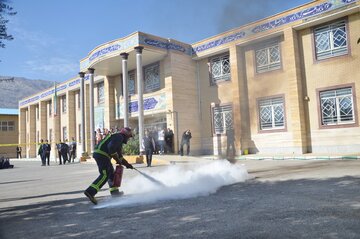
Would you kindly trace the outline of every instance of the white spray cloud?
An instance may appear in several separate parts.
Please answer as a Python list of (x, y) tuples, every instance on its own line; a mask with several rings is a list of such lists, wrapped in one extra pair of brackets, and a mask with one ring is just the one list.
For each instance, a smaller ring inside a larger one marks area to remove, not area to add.
[(173, 165), (157, 172), (148, 173), (150, 176), (163, 183), (165, 187), (158, 185), (139, 174), (139, 175), (123, 182), (122, 189), (126, 195), (119, 198), (109, 199), (99, 203), (95, 208), (120, 207), (137, 205), (153, 203), (159, 201), (178, 199), (182, 199), (208, 195), (216, 192), (220, 187), (236, 183), (243, 182), (250, 178), (244, 165), (235, 164), (231, 164), (226, 160), (221, 160), (205, 164)]

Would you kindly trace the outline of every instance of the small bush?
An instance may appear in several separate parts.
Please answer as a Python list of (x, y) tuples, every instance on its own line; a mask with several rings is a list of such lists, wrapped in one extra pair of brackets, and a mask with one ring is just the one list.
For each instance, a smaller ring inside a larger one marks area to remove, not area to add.
[(124, 144), (122, 150), (123, 155), (138, 155), (140, 154), (139, 149), (139, 137), (137, 133), (134, 137), (130, 138), (130, 140), (126, 143), (128, 144)]

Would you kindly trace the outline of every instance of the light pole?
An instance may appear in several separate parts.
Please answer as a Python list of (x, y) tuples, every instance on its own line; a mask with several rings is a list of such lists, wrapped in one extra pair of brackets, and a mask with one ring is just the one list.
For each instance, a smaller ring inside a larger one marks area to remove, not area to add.
[[(179, 129), (178, 124), (178, 112), (176, 111), (169, 110), (167, 111), (171, 114), (172, 114), (176, 113), (175, 114), (176, 128), (175, 126), (176, 133), (176, 139), (178, 152), (179, 150), (179, 140), (178, 133)], [(174, 148), (174, 152), (175, 154), (175, 150)]]

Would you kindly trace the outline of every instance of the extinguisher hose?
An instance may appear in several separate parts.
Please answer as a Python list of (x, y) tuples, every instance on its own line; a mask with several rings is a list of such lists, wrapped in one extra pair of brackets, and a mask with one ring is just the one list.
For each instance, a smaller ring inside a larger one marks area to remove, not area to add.
[(160, 186), (165, 187), (167, 186), (160, 181), (150, 176), (149, 175), (142, 172), (135, 168), (133, 169), (135, 170), (150, 181)]

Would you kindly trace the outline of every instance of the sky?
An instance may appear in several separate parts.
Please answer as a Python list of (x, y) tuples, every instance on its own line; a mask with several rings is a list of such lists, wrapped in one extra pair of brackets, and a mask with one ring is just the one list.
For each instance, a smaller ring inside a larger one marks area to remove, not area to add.
[(194, 0), (73, 0), (10, 0), (10, 4), (18, 14), (8, 17), (9, 21), (7, 32), (15, 38), (11, 41), (5, 41), (6, 47), (0, 49), (0, 76), (12, 76), (61, 82), (77, 76), (79, 71), (79, 62), (83, 58), (98, 45), (126, 36), (134, 32), (139, 31), (166, 38), (170, 38), (191, 44), (259, 19), (290, 9), (311, 1), (311, 0)]

